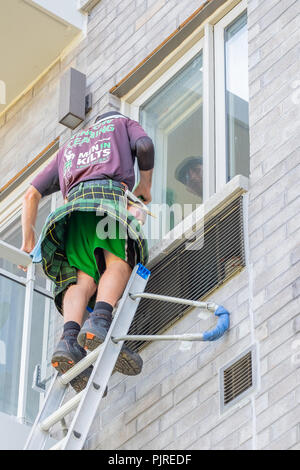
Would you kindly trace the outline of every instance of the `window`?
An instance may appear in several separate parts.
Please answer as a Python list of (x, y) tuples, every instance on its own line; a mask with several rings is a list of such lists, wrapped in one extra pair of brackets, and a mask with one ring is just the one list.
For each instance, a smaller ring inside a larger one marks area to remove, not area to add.
[[(195, 233), (195, 239), (188, 242), (181, 242), (177, 247), (157, 261), (151, 269), (151, 275), (146, 287), (146, 292), (193, 300), (205, 299), (217, 288), (245, 267), (242, 196), (239, 195), (216, 215), (209, 217), (200, 233)], [(175, 303), (166, 303), (162, 306), (160, 302), (156, 302), (150, 299), (141, 299), (136, 313), (128, 334), (139, 335), (152, 335), (161, 333), (168, 328), (188, 311), (190, 307)], [(130, 342), (130, 347), (137, 351), (146, 344), (142, 342)]]
[(247, 59), (248, 55), (247, 22), (246, 14), (243, 14), (239, 19), (225, 29), (225, 46), (226, 68), (226, 104), (227, 148), (227, 180), (229, 180), (237, 174), (249, 175), (249, 121), (248, 104), (249, 100), (248, 83), (248, 63)]
[(155, 183), (154, 202), (166, 203), (170, 206), (175, 203), (201, 203), (203, 199), (203, 183), (202, 160), (203, 134), (202, 136), (203, 123), (202, 54), (201, 52), (140, 108), (140, 122), (153, 139), (155, 145), (157, 162), (155, 167), (154, 178)]
[[(39, 409), (40, 395), (32, 389), (32, 379), (35, 366), (40, 363), (42, 370), (42, 378), (48, 377), (52, 372), (50, 365), (50, 355), (53, 348), (54, 324), (57, 317), (52, 299), (51, 286), (39, 265), (33, 267), (35, 274), (35, 280), (33, 286), (29, 283), (27, 274), (17, 268), (17, 257), (14, 263), (5, 258), (6, 253), (2, 251), (0, 261), (0, 391), (0, 411), (10, 415), (16, 416), (24, 422), (32, 423)], [(0, 231), (0, 239), (7, 243), (12, 247), (20, 248), (22, 239), (21, 230), (21, 216), (18, 210), (16, 216), (8, 225)], [(43, 199), (38, 215), (36, 226), (36, 236), (39, 236), (44, 222), (56, 200), (56, 195)], [(30, 292), (32, 288), (32, 307), (30, 311), (26, 308), (26, 297)], [(32, 326), (27, 331), (28, 324)]]
[[(129, 111), (133, 118), (139, 120), (154, 142), (156, 151), (151, 211), (156, 215), (156, 208), (152, 207), (159, 204), (171, 207), (173, 203), (189, 209), (181, 211), (182, 220), (200, 204), (208, 200), (211, 195), (220, 191), (224, 185), (237, 175), (249, 176), (248, 63), (248, 49), (246, 1), (243, 0), (221, 19), (211, 18), (209, 23), (202, 27), (203, 38), (197, 41), (176, 61), (170, 59), (169, 69), (145, 89), (145, 83), (141, 82), (141, 91), (139, 95), (137, 88), (128, 96), (129, 102), (135, 96), (134, 101), (129, 104), (124, 97), (123, 110)], [(160, 230), (152, 230), (151, 226), (158, 223), (152, 219), (148, 220), (144, 229), (151, 246), (157, 244), (157, 240), (172, 230), (176, 225), (176, 218), (173, 212), (169, 212), (170, 222), (163, 224), (162, 219), (166, 219), (166, 213), (159, 220)], [(159, 76), (157, 71), (154, 76)], [(159, 236), (153, 237), (158, 232)]]
[(215, 114), (216, 140), (216, 186), (217, 190), (238, 174), (248, 177), (250, 170), (249, 145), (249, 116), (248, 53), (247, 14), (245, 10), (246, 6), (245, 2), (242, 2), (220, 21), (215, 26)]

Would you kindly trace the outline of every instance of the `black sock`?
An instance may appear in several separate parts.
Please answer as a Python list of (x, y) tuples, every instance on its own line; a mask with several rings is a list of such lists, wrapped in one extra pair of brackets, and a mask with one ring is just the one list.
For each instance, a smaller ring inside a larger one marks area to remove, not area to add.
[(63, 331), (64, 335), (69, 334), (71, 331), (73, 335), (76, 332), (78, 336), (78, 334), (81, 328), (79, 324), (77, 322), (71, 321), (69, 321), (64, 324), (64, 329)]
[(97, 301), (99, 302), (96, 302), (93, 313), (96, 314), (108, 315), (106, 316), (111, 319), (112, 317), (113, 306), (110, 304), (106, 302), (102, 301)]

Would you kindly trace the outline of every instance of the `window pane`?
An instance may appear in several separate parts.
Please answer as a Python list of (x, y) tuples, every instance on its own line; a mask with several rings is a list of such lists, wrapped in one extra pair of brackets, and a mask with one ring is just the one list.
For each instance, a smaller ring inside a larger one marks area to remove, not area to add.
[[(202, 54), (199, 54), (183, 69), (175, 76), (141, 107), (140, 114), (140, 122), (154, 141), (156, 156), (152, 202), (158, 204), (165, 203), (170, 206), (175, 203), (181, 204), (182, 209), (184, 204), (202, 204), (203, 186), (202, 157), (203, 138), (202, 109), (203, 104), (202, 93)], [(171, 221), (170, 229), (175, 223)]]
[(38, 412), (40, 395), (38, 392), (32, 389), (32, 382), (34, 370), (36, 365), (41, 365), (41, 374), (43, 379), (52, 375), (54, 370), (50, 364), (51, 357), (53, 350), (53, 341), (54, 319), (56, 312), (53, 301), (40, 294), (41, 293), (34, 292), (33, 302), (32, 321), (30, 343), (30, 351), (28, 371), (27, 388), (26, 419), (29, 423), (33, 423)]
[(19, 384), (19, 376), (21, 356), (22, 333), (23, 325), (23, 315), (25, 296), (25, 287), (9, 279), (0, 276), (0, 411), (12, 415), (17, 415)]
[(248, 105), (249, 101), (248, 80), (248, 49), (247, 26), (247, 16), (244, 14), (225, 30), (226, 81), (226, 99), (227, 143), (227, 180), (229, 180), (238, 174), (249, 176), (249, 167), (250, 163), (249, 152), (249, 128)]
[[(21, 248), (22, 239), (21, 214), (9, 227), (4, 230), (0, 232), (0, 239), (10, 244), (17, 248)], [(51, 210), (51, 200), (49, 197), (40, 207), (38, 213), (35, 230), (36, 234), (36, 242), (41, 232), (44, 223)], [(0, 266), (6, 270), (18, 276), (26, 277), (26, 273), (18, 268), (16, 265), (5, 260), (1, 259), (0, 262)], [(41, 264), (36, 264), (36, 281), (39, 286), (44, 287), (46, 286), (46, 277), (43, 272)]]

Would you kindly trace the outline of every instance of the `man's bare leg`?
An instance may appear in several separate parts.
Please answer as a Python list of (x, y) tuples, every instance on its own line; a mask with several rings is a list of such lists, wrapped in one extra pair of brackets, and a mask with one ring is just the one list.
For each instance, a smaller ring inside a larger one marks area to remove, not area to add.
[(87, 274), (79, 270), (78, 269), (77, 278), (77, 283), (69, 287), (66, 292), (63, 301), (63, 311), (64, 323), (71, 321), (78, 323), (81, 326), (83, 322), (83, 319), (86, 308), (90, 299), (94, 294), (96, 292), (97, 286), (93, 278)]
[[(105, 272), (102, 275), (98, 287), (95, 308), (89, 319), (85, 322), (78, 337), (78, 341), (80, 345), (90, 350), (94, 349), (104, 341), (111, 324), (112, 318), (112, 311), (117, 302), (121, 297), (123, 293), (131, 274), (132, 270), (127, 263), (109, 252), (104, 251), (106, 266)], [(136, 353), (123, 345), (122, 349), (114, 368), (119, 372), (126, 375), (136, 375), (141, 372), (143, 363), (142, 358)]]
[[(51, 362), (53, 367), (60, 373), (65, 373), (86, 355), (86, 351), (78, 344), (77, 339), (83, 320), (85, 311), (90, 298), (95, 292), (97, 287), (93, 278), (78, 269), (77, 278), (77, 283), (69, 287), (64, 295), (63, 304), (64, 326), (63, 334), (53, 353)], [(89, 368), (71, 381), (72, 387), (78, 392), (84, 389), (91, 373), (91, 368)]]
[(100, 279), (98, 286), (96, 302), (102, 301), (107, 303), (114, 307), (119, 299), (120, 299), (124, 291), (130, 277), (132, 270), (128, 263), (109, 252), (103, 249), (106, 265), (106, 269)]

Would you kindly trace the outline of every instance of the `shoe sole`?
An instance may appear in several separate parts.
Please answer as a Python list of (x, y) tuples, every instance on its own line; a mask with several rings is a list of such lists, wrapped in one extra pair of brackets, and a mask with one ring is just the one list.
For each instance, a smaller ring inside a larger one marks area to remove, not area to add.
[[(75, 364), (75, 362), (67, 353), (63, 352), (57, 352), (52, 358), (51, 363), (53, 367), (57, 370), (60, 375), (62, 375), (69, 371)], [(76, 377), (70, 381), (70, 384), (75, 391), (79, 393), (84, 390), (89, 380), (90, 375), (92, 370), (89, 368), (82, 372)], [(107, 388), (106, 390), (103, 396), (107, 396)]]
[[(141, 371), (143, 366), (143, 362), (141, 357), (136, 353), (123, 345), (123, 346), (117, 360), (114, 370), (121, 373), (125, 375), (133, 376), (138, 375)], [(83, 348), (87, 350), (92, 351), (102, 344), (105, 338), (100, 338), (95, 334), (91, 332), (81, 332), (78, 337), (78, 342)]]

